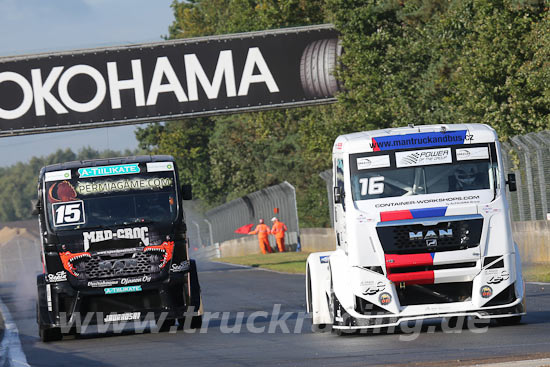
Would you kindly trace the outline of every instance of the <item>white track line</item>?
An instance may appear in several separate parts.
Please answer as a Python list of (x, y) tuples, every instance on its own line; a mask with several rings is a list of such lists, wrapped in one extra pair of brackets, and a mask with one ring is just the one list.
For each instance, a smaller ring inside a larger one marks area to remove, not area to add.
[(0, 344), (0, 366), (8, 366), (12, 367), (21, 366), (30, 366), (22, 349), (18, 331), (15, 321), (12, 318), (7, 306), (0, 300), (0, 312), (3, 316), (5, 327), (4, 336)]

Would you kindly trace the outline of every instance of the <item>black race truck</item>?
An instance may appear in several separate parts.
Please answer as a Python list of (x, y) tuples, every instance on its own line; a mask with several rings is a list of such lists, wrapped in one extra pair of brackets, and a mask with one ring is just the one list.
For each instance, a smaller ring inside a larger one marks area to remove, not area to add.
[(34, 212), (38, 214), (42, 249), (43, 274), (37, 276), (38, 299), (37, 304), (37, 318), (40, 336), (43, 341), (60, 340), (64, 335), (84, 332), (83, 327), (124, 322), (144, 323), (149, 320), (162, 330), (178, 324), (194, 328), (200, 327), (203, 310), (195, 261), (189, 258), (186, 230), (182, 201), (191, 199), (191, 188), (187, 185), (180, 186), (175, 162), (172, 156), (136, 156), (132, 157), (78, 161), (51, 165), (41, 168), (38, 185), (38, 198)]

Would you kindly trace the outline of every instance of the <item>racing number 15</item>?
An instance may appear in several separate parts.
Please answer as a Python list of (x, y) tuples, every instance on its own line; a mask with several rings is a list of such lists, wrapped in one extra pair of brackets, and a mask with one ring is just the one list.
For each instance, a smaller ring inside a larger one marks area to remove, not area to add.
[(53, 205), (54, 217), (54, 225), (57, 226), (69, 225), (78, 224), (84, 223), (83, 210), (83, 201), (77, 201), (75, 202), (71, 202), (55, 204)]
[(376, 176), (378, 177), (364, 178), (359, 179), (361, 186), (361, 196), (371, 195), (382, 194), (384, 190), (384, 177), (380, 176)]

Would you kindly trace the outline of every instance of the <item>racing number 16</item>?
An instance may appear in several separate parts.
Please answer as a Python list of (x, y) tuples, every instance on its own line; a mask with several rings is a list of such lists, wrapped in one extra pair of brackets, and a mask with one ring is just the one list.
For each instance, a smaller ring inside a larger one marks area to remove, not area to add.
[(359, 179), (361, 186), (361, 196), (370, 195), (382, 194), (384, 190), (384, 177), (380, 176), (376, 176), (378, 177), (364, 178)]

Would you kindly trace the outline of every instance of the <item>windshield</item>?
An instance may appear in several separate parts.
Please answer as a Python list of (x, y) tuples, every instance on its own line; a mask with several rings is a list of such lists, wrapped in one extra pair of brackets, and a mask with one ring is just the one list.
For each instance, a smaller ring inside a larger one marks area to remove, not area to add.
[(494, 190), (496, 177), (496, 162), (491, 161), (491, 157), (496, 157), (493, 144), (479, 145), (474, 146), (400, 151), (355, 154), (350, 156), (352, 194), (354, 201), (394, 197), (477, 190)]
[(174, 170), (162, 172), (138, 172), (133, 174), (115, 175), (108, 177), (90, 177), (74, 172), (70, 175), (73, 179), (47, 181), (45, 184), (48, 222), (55, 231), (64, 230), (98, 228), (144, 223), (171, 223), (176, 219), (178, 211)]

